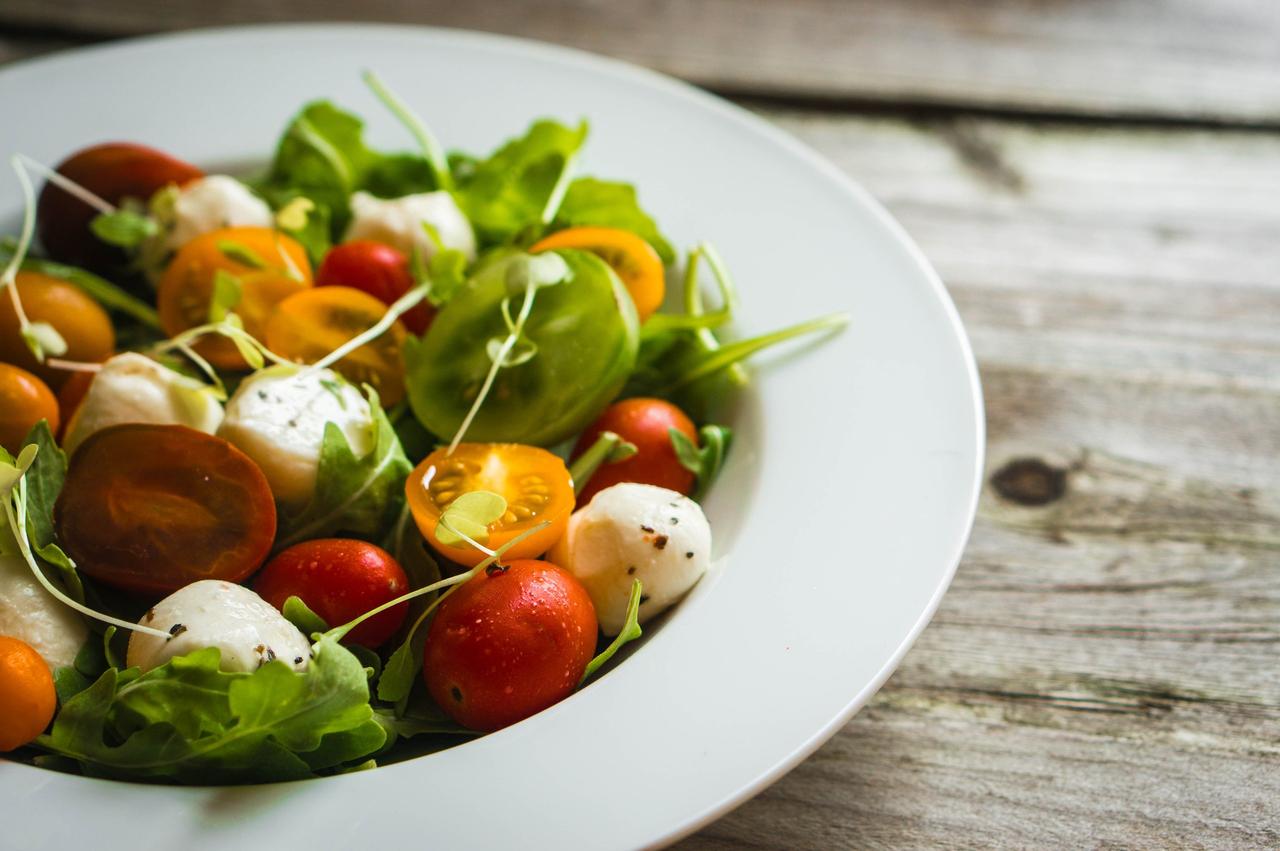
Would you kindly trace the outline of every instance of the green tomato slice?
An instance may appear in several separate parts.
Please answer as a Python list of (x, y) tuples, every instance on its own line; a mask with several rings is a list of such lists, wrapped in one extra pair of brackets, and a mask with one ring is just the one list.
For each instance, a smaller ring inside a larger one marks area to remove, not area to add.
[[(568, 281), (539, 289), (522, 336), (536, 345), (536, 355), (521, 364), (502, 368), (465, 437), (467, 441), (523, 443), (548, 447), (579, 433), (617, 396), (635, 365), (639, 341), (639, 323), (632, 299), (613, 270), (594, 254), (573, 250), (560, 250), (573, 275)], [(490, 339), (503, 339), (508, 332), (500, 305), (508, 295), (506, 272), (511, 256), (487, 264), (441, 310), (420, 342), (410, 339), (403, 348), (408, 396), (415, 417), (432, 433), (446, 440), (454, 435), (473, 403), (492, 364), (487, 347)], [(512, 314), (518, 311), (523, 295), (514, 295), (511, 301)]]

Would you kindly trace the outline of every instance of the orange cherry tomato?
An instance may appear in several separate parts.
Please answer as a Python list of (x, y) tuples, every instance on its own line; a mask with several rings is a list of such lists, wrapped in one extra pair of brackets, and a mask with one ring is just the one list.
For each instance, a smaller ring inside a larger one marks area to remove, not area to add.
[[(164, 331), (171, 336), (209, 322), (209, 307), (218, 270), (233, 274), (240, 282), (240, 300), (231, 310), (240, 316), (247, 332), (259, 340), (263, 339), (268, 318), (278, 304), (293, 294), (312, 286), (312, 273), (304, 248), (293, 239), (270, 228), (254, 227), (237, 227), (217, 230), (197, 237), (182, 247), (170, 262), (163, 275), (158, 289), (158, 307)], [(242, 369), (247, 366), (232, 342), (220, 336), (210, 335), (199, 340), (193, 348), (220, 369)]]
[[(374, 325), (386, 315), (386, 305), (368, 293), (346, 286), (329, 286), (310, 289), (294, 294), (279, 304), (267, 323), (265, 341), (269, 349), (283, 357), (303, 363), (313, 363)], [(357, 386), (366, 382), (377, 390), (383, 406), (394, 405), (404, 397), (405, 391), (400, 349), (407, 332), (398, 319), (387, 332), (352, 352), (334, 364), (333, 368)]]
[(97, 373), (91, 372), (76, 371), (70, 373), (57, 395), (61, 424), (61, 433), (54, 431), (60, 442), (67, 431), (72, 418), (82, 403)]
[(42, 420), (47, 420), (53, 435), (57, 434), (60, 421), (60, 416), (56, 397), (44, 382), (25, 370), (10, 364), (0, 363), (0, 445), (11, 453), (16, 454), (25, 437), (32, 427)]
[(533, 245), (529, 250), (533, 252), (562, 248), (580, 249), (597, 255), (611, 267), (623, 282), (634, 302), (641, 324), (661, 306), (665, 293), (665, 271), (660, 257), (651, 245), (640, 237), (630, 232), (612, 228), (594, 227), (574, 227), (551, 234)]
[(550, 525), (521, 542), (504, 555), (504, 561), (532, 558), (545, 552), (564, 534), (575, 501), (572, 480), (562, 460), (545, 449), (519, 444), (481, 443), (461, 443), (450, 457), (443, 448), (428, 455), (409, 476), (405, 485), (410, 507), (420, 530), (439, 554), (464, 565), (475, 565), (487, 556), (467, 545), (446, 547), (437, 540), (436, 530), (442, 512), (459, 496), (470, 491), (485, 490), (501, 494), (507, 501), (507, 513), (489, 525), (488, 548), (495, 549), (540, 522), (548, 521)]
[[(17, 290), (25, 314), (31, 322), (47, 322), (57, 330), (68, 346), (67, 351), (58, 357), (69, 361), (103, 362), (115, 352), (115, 334), (109, 315), (99, 304), (73, 284), (47, 275), (21, 270), (16, 277)], [(0, 289), (0, 361), (14, 364), (34, 374), (56, 391), (72, 374), (38, 362), (27, 347), (20, 334), (20, 324), (7, 289)]]
[(157, 598), (204, 578), (240, 582), (260, 567), (273, 545), (276, 527), (276, 509), (267, 480), (257, 465), (245, 454), (221, 438), (178, 425), (126, 424), (105, 428), (86, 439), (72, 456), (64, 486), (55, 507), (55, 524), (64, 549), (90, 577), (116, 587)]
[(56, 707), (56, 696), (53, 679), (47, 664), (34, 648), (19, 639), (0, 635), (0, 752), (7, 752), (30, 743), (47, 728), (53, 717)]
[(505, 570), (482, 571), (444, 599), (434, 617), (425, 644), (423, 676), (431, 695), (442, 709), (461, 725), (480, 731), (493, 731), (525, 719), (566, 697), (576, 689), (595, 651), (598, 632), (596, 613), (588, 592), (574, 576), (551, 562), (518, 559)]

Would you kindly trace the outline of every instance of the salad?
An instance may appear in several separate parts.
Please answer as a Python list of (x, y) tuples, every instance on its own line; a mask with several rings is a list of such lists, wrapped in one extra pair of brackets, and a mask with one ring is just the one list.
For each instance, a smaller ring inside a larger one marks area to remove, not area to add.
[(214, 174), (143, 144), (112, 142), (81, 149), (52, 169), (18, 153), (11, 160), (27, 205), (21, 231), (0, 244), (0, 753), (47, 768), (106, 778), (199, 784), (277, 781), (348, 772), (439, 749), (526, 719), (581, 689), (651, 620), (676, 605), (712, 564), (712, 532), (701, 506), (733, 442), (723, 414), (747, 378), (742, 361), (765, 347), (843, 326), (837, 314), (746, 339), (725, 339), (738, 294), (720, 254), (705, 242), (679, 257), (629, 184), (579, 173), (588, 127), (543, 119), (487, 155), (450, 152), (381, 80), (367, 73), (370, 90), (407, 131), (413, 150), (385, 153), (366, 144), (362, 119), (326, 100), (309, 103), (286, 125), (269, 164), (255, 175)]

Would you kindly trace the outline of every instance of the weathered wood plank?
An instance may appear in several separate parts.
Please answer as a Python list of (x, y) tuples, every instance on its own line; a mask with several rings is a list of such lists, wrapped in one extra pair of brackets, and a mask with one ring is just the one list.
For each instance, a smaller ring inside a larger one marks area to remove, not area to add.
[(953, 288), (982, 366), (990, 430), (989, 482), (965, 561), (937, 616), (884, 690), (831, 742), (770, 790), (686, 842), (688, 848), (977, 847), (1276, 847), (1280, 837), (1280, 509), (1280, 211), (1270, 199), (1280, 185), (1280, 140), (1270, 135), (1080, 129), (993, 121), (915, 123), (776, 112), (769, 113), (865, 182), (913, 232)]
[(0, 24), (106, 36), (225, 24), (306, 19), (387, 21), (461, 27), (520, 35), (576, 46), (635, 61), (726, 91), (911, 103), (974, 105), (1002, 109), (1280, 123), (1280, 6), (1268, 0), (1116, 0), (1092, 3), (1003, 0), (974, 4), (931, 0), (885, 3), (874, 0), (637, 0), (623, 4), (581, 0), (514, 0), (502, 3), (455, 3), (442, 0), (367, 0), (357, 8), (340, 0), (223, 0), (217, 3), (166, 3), (153, 0), (60, 0), (7, 0), (0, 8)]

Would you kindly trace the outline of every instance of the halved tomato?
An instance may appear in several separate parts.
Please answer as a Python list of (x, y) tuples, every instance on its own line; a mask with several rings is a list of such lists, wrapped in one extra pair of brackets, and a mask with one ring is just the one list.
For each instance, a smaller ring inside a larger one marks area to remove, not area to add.
[(72, 457), (65, 483), (55, 507), (55, 521), (62, 546), (86, 574), (111, 586), (158, 597), (205, 578), (241, 582), (259, 568), (272, 548), (276, 527), (276, 509), (267, 480), (256, 464), (244, 453), (220, 438), (179, 425), (124, 424), (103, 429), (84, 441)]
[(660, 257), (650, 244), (636, 234), (618, 229), (598, 227), (573, 227), (551, 234), (533, 245), (528, 251), (535, 253), (550, 249), (569, 248), (591, 252), (605, 261), (623, 282), (634, 302), (641, 324), (662, 305), (665, 293), (665, 271)]
[(487, 556), (469, 546), (445, 546), (435, 535), (441, 514), (460, 494), (485, 489), (501, 495), (507, 500), (507, 512), (489, 526), (488, 548), (495, 549), (540, 522), (549, 521), (549, 526), (526, 539), (504, 554), (504, 562), (532, 558), (544, 553), (563, 535), (575, 502), (572, 479), (561, 458), (543, 449), (520, 444), (486, 443), (461, 443), (451, 456), (445, 448), (437, 450), (426, 457), (409, 476), (406, 487), (409, 504), (419, 529), (437, 552), (449, 559), (465, 565), (475, 565)]
[[(222, 228), (197, 237), (182, 247), (170, 262), (159, 284), (158, 308), (164, 332), (173, 337), (187, 329), (208, 323), (210, 302), (214, 294), (217, 272), (222, 271), (234, 276), (239, 287), (238, 302), (229, 308), (242, 319), (246, 331), (259, 340), (263, 339), (268, 318), (279, 302), (312, 285), (312, 274), (305, 250), (294, 240), (269, 228), (255, 227)], [(196, 343), (195, 350), (221, 369), (245, 369), (247, 365), (232, 342), (222, 337), (208, 335)]]
[[(388, 309), (379, 299), (355, 288), (343, 286), (328, 286), (307, 289), (290, 296), (278, 305), (266, 324), (265, 341), (268, 348), (282, 357), (302, 363), (314, 363), (379, 322)], [(400, 349), (407, 332), (398, 319), (387, 332), (352, 352), (332, 366), (354, 384), (368, 383), (378, 391), (383, 406), (393, 406), (404, 397), (405, 389)]]

